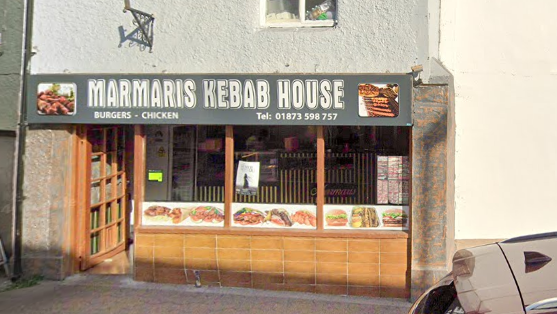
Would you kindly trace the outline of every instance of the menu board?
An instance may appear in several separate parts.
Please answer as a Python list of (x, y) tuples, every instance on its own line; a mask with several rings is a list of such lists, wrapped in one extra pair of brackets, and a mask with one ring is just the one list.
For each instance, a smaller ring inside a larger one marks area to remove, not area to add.
[(385, 206), (373, 205), (324, 205), (324, 229), (367, 229), (390, 230), (407, 230), (409, 223), (409, 207), (405, 206), (383, 205)]
[(194, 179), (194, 160), (195, 152), (194, 148), (195, 138), (195, 126), (180, 126), (173, 128), (172, 167), (172, 184), (171, 188), (172, 194), (172, 200), (179, 201), (193, 201)]
[(292, 204), (293, 205), (278, 204), (237, 203), (232, 203), (232, 209), (233, 216), (232, 223), (233, 227), (277, 228), (292, 229), (316, 229), (316, 205)]
[(224, 203), (195, 203), (173, 202), (144, 202), (142, 212), (142, 225), (159, 226), (192, 226), (215, 227), (224, 227)]

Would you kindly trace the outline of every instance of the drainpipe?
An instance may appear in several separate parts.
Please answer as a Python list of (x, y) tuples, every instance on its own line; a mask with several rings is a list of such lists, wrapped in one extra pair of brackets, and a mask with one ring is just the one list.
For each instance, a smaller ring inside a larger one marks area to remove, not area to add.
[(23, 194), (23, 185), (24, 177), (23, 172), (24, 168), (23, 162), (23, 158), (25, 151), (25, 144), (27, 124), (26, 118), (27, 82), (28, 68), (31, 55), (31, 48), (32, 20), (34, 4), (34, 0), (25, 0), (24, 8), (25, 14), (24, 20), (23, 41), (21, 81), (21, 103), (18, 127), (16, 138), (16, 152), (17, 158), (15, 167), (16, 181), (15, 209), (13, 219), (14, 230), (13, 239), (13, 255), (14, 269), (13, 280), (22, 276), (22, 209), (24, 197)]

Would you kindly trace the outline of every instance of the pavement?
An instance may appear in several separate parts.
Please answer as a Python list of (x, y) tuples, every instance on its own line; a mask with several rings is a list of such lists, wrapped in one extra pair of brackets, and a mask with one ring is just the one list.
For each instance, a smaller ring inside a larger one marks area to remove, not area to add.
[(89, 313), (148, 314), (193, 313), (197, 314), (210, 313), (240, 314), (263, 313), (267, 314), (276, 313), (316, 314), (314, 313), (339, 314), (406, 314), (411, 305), (407, 300), (396, 299), (372, 298), (275, 291), (268, 291), (240, 288), (196, 287), (188, 285), (176, 285), (136, 282), (127, 276), (89, 275), (80, 274), (70, 277), (63, 281), (43, 281), (37, 286), (10, 291), (0, 292), (0, 313), (20, 314), (35, 313), (47, 314), (54, 313), (60, 314), (73, 313), (85, 314)]

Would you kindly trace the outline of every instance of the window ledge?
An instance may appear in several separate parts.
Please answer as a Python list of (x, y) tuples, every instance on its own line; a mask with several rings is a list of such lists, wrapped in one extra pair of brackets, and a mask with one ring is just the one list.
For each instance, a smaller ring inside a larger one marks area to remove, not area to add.
[(186, 227), (147, 226), (140, 226), (136, 228), (136, 234), (204, 234), (227, 235), (243, 235), (266, 236), (308, 237), (317, 237), (322, 238), (332, 237), (339, 238), (355, 238), (378, 239), (405, 239), (409, 238), (409, 230), (363, 230), (361, 231), (355, 230), (290, 230), (286, 231), (282, 230), (272, 230), (264, 228), (226, 228), (216, 227), (212, 228)]
[(333, 27), (336, 25), (336, 21), (332, 20), (325, 20), (323, 21), (300, 22), (299, 21), (295, 22), (279, 22), (265, 23), (262, 27), (269, 28), (316, 28)]

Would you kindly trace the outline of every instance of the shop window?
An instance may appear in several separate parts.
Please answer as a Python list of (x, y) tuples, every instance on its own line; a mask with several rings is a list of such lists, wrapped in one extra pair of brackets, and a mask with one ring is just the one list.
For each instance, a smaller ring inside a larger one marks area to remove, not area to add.
[(322, 27), (333, 26), (336, 20), (337, 10), (336, 8), (337, 0), (261, 0), (262, 8), (262, 24), (269, 27)]
[(224, 189), (225, 155), (224, 148), (225, 126), (147, 126), (145, 130), (147, 143), (146, 148), (146, 167), (145, 202), (143, 208), (143, 225), (191, 226), (224, 227)]
[[(233, 145), (227, 157), (225, 148), (226, 126), (147, 126), (145, 130), (147, 139), (145, 199), (143, 210), (143, 225), (224, 227), (225, 215), (230, 215), (230, 226), (236, 228), (247, 227), (297, 229), (316, 229), (318, 221), (322, 220), (325, 229), (358, 229), (403, 230), (408, 228), (410, 177), (409, 146), (410, 142), (410, 127), (366, 126), (323, 126), (324, 154), (324, 195), (323, 216), (317, 217), (318, 126), (230, 126)], [(230, 212), (225, 213), (225, 161), (230, 159), (232, 184)], [(120, 189), (107, 185), (105, 192), (116, 193)]]
[(232, 225), (243, 227), (266, 227), (315, 228), (316, 180), (316, 167), (317, 163), (316, 148), (316, 127), (296, 126), (282, 127), (270, 126), (234, 126), (235, 161), (234, 192), (234, 202), (231, 207), (234, 215)]
[(403, 229), (408, 227), (408, 220), (409, 186), (410, 182), (409, 171), (409, 134), (410, 128), (404, 127), (339, 126), (325, 127), (325, 204), (324, 209), (325, 221), (324, 228), (329, 229), (357, 229), (361, 228), (378, 229)]

